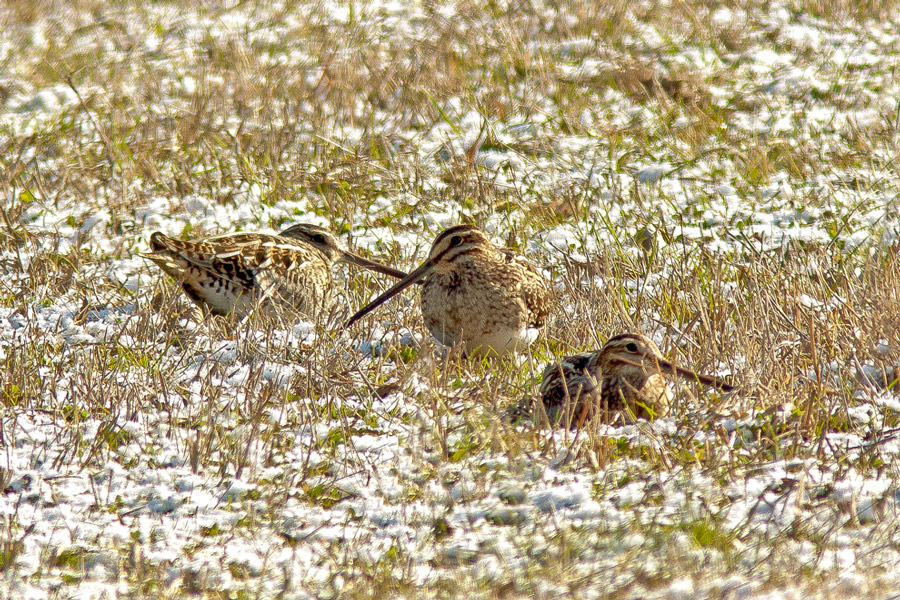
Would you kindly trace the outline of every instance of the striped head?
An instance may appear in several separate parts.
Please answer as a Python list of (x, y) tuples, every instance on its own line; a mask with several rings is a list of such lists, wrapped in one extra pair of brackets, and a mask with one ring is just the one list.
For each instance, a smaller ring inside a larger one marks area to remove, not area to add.
[(438, 235), (431, 247), (428, 258), (421, 268), (427, 265), (431, 267), (421, 276), (422, 280), (433, 270), (444, 272), (452, 268), (452, 264), (461, 256), (479, 253), (493, 254), (496, 250), (494, 245), (480, 229), (475, 226), (463, 224), (448, 228)]
[(345, 251), (334, 235), (324, 228), (310, 224), (301, 223), (292, 226), (278, 233), (279, 236), (298, 240), (316, 248), (326, 256), (330, 262), (337, 262), (341, 260)]
[[(620, 390), (612, 389), (618, 385), (622, 385), (633, 391), (642, 390), (651, 378), (655, 379), (662, 374), (675, 376), (688, 381), (695, 381), (707, 386), (715, 387), (725, 392), (730, 392), (735, 388), (716, 377), (704, 375), (675, 364), (664, 357), (654, 342), (645, 336), (637, 333), (625, 333), (610, 338), (601, 350), (592, 357), (592, 366), (603, 373), (603, 394), (618, 394)], [(626, 396), (632, 393), (622, 389)]]
[(461, 257), (481, 253), (496, 253), (495, 247), (480, 229), (472, 225), (458, 225), (447, 229), (438, 235), (431, 247), (428, 258), (418, 267), (381, 295), (354, 314), (347, 323), (348, 327), (404, 289), (427, 278), (433, 271), (444, 273), (452, 270), (454, 262)]
[(319, 226), (301, 223), (292, 226), (280, 232), (278, 236), (299, 240), (319, 250), (331, 263), (338, 262), (344, 262), (387, 275), (399, 279), (406, 276), (405, 272), (390, 267), (367, 259), (351, 252), (345, 248), (331, 232)]
[(589, 368), (595, 365), (601, 369), (605, 374), (615, 373), (622, 374), (632, 372), (645, 376), (661, 372), (663, 366), (669, 367), (667, 371), (671, 371), (671, 364), (666, 361), (656, 344), (650, 339), (643, 335), (635, 333), (625, 333), (610, 338), (599, 352), (594, 353)]

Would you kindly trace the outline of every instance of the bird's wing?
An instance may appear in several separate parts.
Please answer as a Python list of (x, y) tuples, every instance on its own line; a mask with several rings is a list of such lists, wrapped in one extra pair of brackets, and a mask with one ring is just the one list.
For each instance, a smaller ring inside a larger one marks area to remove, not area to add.
[(552, 289), (539, 270), (524, 257), (509, 248), (500, 249), (508, 265), (521, 273), (520, 293), (529, 314), (529, 326), (542, 327), (546, 322), (552, 309), (553, 301)]

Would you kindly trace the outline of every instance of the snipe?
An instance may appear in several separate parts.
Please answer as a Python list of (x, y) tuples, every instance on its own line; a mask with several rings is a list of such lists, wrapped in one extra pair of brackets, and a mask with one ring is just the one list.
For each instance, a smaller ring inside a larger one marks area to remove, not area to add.
[(345, 262), (397, 278), (405, 277), (405, 273), (354, 254), (343, 248), (334, 235), (320, 227), (308, 224), (297, 224), (275, 235), (258, 233), (238, 233), (215, 236), (198, 242), (178, 241), (155, 231), (150, 238), (152, 253), (145, 256), (182, 284), (184, 292), (197, 304), (214, 314), (244, 317), (258, 306), (267, 314), (276, 314), (288, 308), (309, 317), (329, 300), (332, 281), (332, 263)]
[(564, 358), (560, 363), (548, 365), (544, 370), (540, 392), (543, 403), (552, 424), (578, 425), (593, 417), (609, 421), (620, 415), (631, 415), (638, 418), (652, 418), (668, 414), (671, 397), (664, 375), (672, 375), (729, 392), (733, 390), (733, 386), (716, 377), (703, 375), (677, 365), (665, 359), (654, 342), (642, 334), (626, 333), (610, 338), (599, 351), (582, 353)]
[(509, 353), (523, 350), (535, 340), (549, 313), (552, 296), (549, 287), (539, 272), (522, 257), (509, 249), (496, 247), (479, 228), (469, 225), (459, 225), (447, 229), (438, 235), (431, 248), (428, 258), (417, 268), (387, 291), (358, 311), (348, 322), (348, 327), (410, 285), (422, 281), (421, 308), (426, 327), (439, 342), (449, 346), (461, 346), (468, 354)]

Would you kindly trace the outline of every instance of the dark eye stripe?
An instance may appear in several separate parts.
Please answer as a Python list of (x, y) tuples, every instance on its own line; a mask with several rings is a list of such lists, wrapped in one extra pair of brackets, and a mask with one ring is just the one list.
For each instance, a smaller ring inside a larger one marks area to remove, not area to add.
[(457, 257), (469, 254), (475, 254), (481, 252), (480, 248), (468, 246), (450, 246), (442, 251), (440, 254), (431, 258), (432, 262), (440, 262), (443, 260), (455, 260)]
[(472, 225), (457, 225), (446, 230), (437, 236), (432, 246), (437, 246), (440, 242), (446, 238), (446, 237), (455, 235), (469, 231), (478, 230), (478, 228)]

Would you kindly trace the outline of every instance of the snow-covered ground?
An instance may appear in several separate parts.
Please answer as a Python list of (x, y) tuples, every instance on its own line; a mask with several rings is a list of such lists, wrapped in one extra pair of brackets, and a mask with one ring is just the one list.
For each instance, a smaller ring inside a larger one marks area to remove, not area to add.
[[(888, 598), (900, 588), (900, 397), (893, 382), (900, 356), (900, 222), (896, 163), (900, 89), (900, 14), (875, 2), (828, 13), (817, 3), (559, 3), (539, 0), (527, 3), (234, 3), (230, 5), (63, 3), (0, 6), (0, 132), (3, 221), (0, 225), (0, 589), (10, 598), (219, 597)], [(316, 323), (232, 324), (195, 318), (171, 281), (141, 257), (154, 230), (189, 239), (236, 230), (274, 231), (299, 220), (328, 226), (351, 246), (407, 269), (418, 263), (441, 228), (464, 220), (478, 222), (501, 244), (515, 246), (541, 267), (562, 298), (546, 339), (516, 363), (454, 363), (424, 338), (413, 292), (396, 299), (364, 327), (342, 331), (343, 319), (385, 285), (383, 280), (339, 270), (340, 304)], [(624, 329), (642, 329), (682, 363), (736, 379), (740, 390), (727, 397), (679, 385), (673, 415), (653, 422), (567, 433), (506, 422), (505, 407), (533, 394), (542, 365), (566, 352), (592, 348)]]

